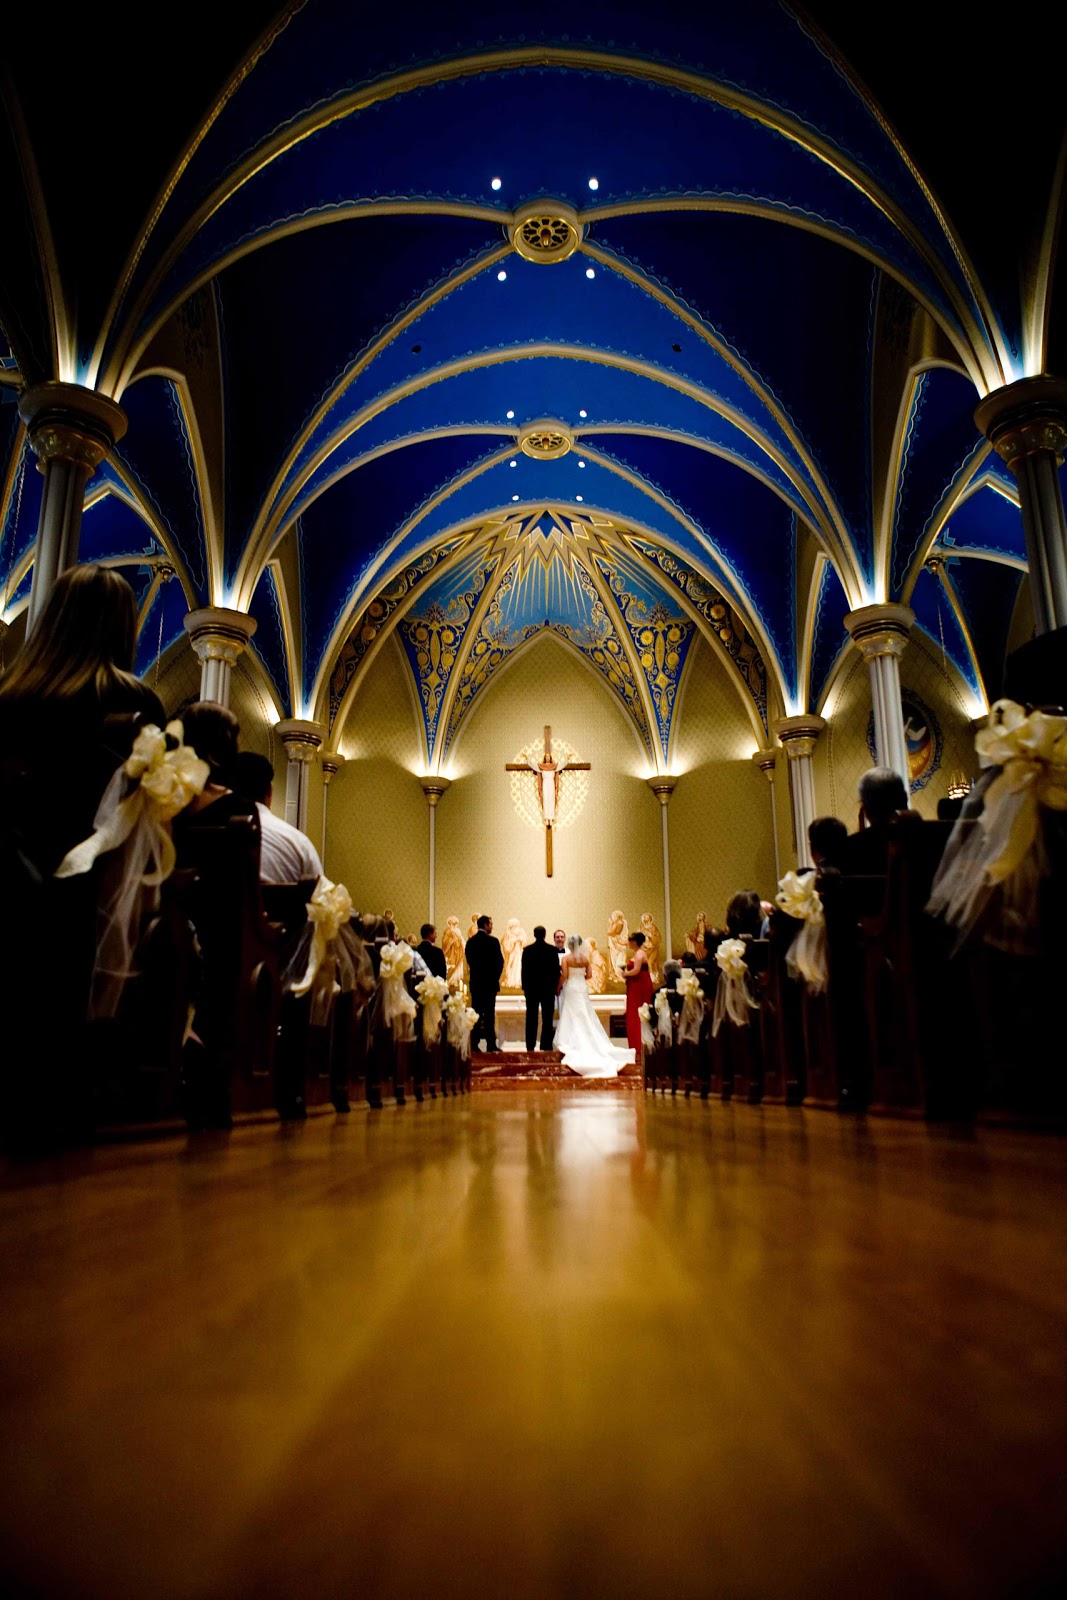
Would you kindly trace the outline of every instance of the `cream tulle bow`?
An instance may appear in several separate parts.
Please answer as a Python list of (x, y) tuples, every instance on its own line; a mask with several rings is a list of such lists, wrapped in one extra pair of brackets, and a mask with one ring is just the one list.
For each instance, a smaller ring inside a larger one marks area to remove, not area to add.
[(780, 881), (775, 902), (785, 914), (804, 923), (786, 955), (786, 966), (791, 976), (800, 978), (812, 994), (822, 993), (828, 985), (828, 947), (823, 904), (816, 885), (816, 876), (813, 872), (802, 876), (791, 870)]
[(351, 898), (346, 886), (334, 884), (324, 876), (320, 876), (306, 909), (308, 923), (311, 929), (311, 946), (303, 975), (292, 987), (291, 992), (297, 997), (324, 986), (322, 979), (326, 979), (331, 997), (338, 989), (332, 970), (328, 972), (327, 952), (337, 939), (342, 926), (350, 921), (352, 910)]
[(468, 1059), (470, 1055), (470, 1040), (472, 1031), (478, 1020), (478, 1012), (468, 1005), (462, 993), (452, 992), (445, 1001), (443, 1009), (447, 1020), (447, 1032), (448, 1042), (458, 1050), (462, 1059)]
[(428, 1049), (436, 1043), (440, 1030), (444, 1003), (448, 996), (449, 990), (447, 979), (429, 975), (421, 980), (416, 987), (416, 994), (422, 1010), (422, 1029), (424, 1042)]
[(691, 970), (685, 970), (679, 977), (677, 983), (677, 993), (682, 996), (683, 1004), (678, 1023), (678, 1034), (679, 1042), (698, 1043), (704, 1014), (703, 1006), (704, 992), (700, 986), (695, 973)]
[(1038, 884), (1049, 869), (1043, 841), (1042, 811), (1067, 812), (1067, 718), (1036, 711), (1028, 714), (1014, 701), (1000, 700), (991, 708), (989, 725), (976, 734), (975, 747), (984, 768), (1000, 768), (984, 792), (982, 812), (974, 823), (958, 821), (937, 873), (927, 909), (958, 930), (957, 949), (998, 892), (999, 900), (987, 937), (1016, 949), (1031, 943), (1036, 926)]
[(136, 952), (146, 917), (158, 906), (158, 888), (174, 870), (176, 856), (169, 823), (207, 783), (211, 768), (183, 743), (183, 724), (175, 720), (163, 731), (151, 724), (139, 731), (126, 762), (116, 770), (97, 807), (92, 834), (69, 851), (54, 874), (60, 880), (87, 873), (101, 856), (110, 856), (101, 885), (97, 919), (96, 948), (88, 1011), (89, 1018), (108, 1018), (116, 1015), (126, 983), (134, 973)]
[(745, 958), (745, 943), (742, 939), (732, 938), (721, 941), (716, 951), (716, 961), (721, 973), (716, 989), (712, 1028), (713, 1035), (717, 1035), (722, 1022), (727, 1015), (736, 1026), (748, 1026), (750, 1009), (758, 1009), (758, 1002), (753, 999), (748, 989), (748, 973)]
[(399, 1042), (411, 1040), (414, 1036), (415, 1001), (407, 992), (404, 977), (413, 964), (413, 951), (404, 941), (394, 943), (388, 942), (382, 946), (379, 974), (382, 998), (382, 1015), (384, 1023), (391, 1028), (395, 1039)]
[(652, 1006), (646, 1001), (638, 1009), (638, 1015), (641, 1026), (641, 1034), (642, 1050), (645, 1055), (655, 1049), (655, 1036), (652, 1023)]

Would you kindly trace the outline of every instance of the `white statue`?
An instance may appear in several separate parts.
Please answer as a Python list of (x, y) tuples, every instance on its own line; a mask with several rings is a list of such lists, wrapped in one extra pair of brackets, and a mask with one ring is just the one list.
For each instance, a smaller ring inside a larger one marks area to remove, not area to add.
[(661, 958), (661, 934), (650, 911), (641, 915), (641, 930), (645, 936), (645, 952), (647, 957), (650, 974), (654, 985), (658, 985), (662, 979)]
[(588, 943), (590, 966), (590, 972), (588, 982), (590, 993), (599, 995), (605, 993), (608, 985), (609, 973), (607, 957), (598, 948), (595, 939), (589, 938)]
[(464, 945), (459, 918), (455, 916), (449, 916), (442, 934), (441, 948), (446, 960), (446, 976), (450, 989), (457, 990), (463, 985)]
[(629, 931), (626, 919), (621, 910), (616, 910), (611, 915), (607, 932), (607, 946), (610, 980), (620, 986), (625, 984), (625, 967), (629, 957), (628, 943)]
[(510, 918), (500, 944), (504, 958), (504, 969), (502, 977), (502, 987), (508, 989), (521, 990), (522, 984), (521, 972), (522, 966), (522, 953), (526, 938), (525, 932), (517, 918)]

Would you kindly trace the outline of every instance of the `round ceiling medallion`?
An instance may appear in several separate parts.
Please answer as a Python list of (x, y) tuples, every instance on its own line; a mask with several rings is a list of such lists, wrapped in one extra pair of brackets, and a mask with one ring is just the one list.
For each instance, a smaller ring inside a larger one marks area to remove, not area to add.
[(529, 457), (539, 460), (551, 460), (561, 457), (570, 451), (573, 442), (570, 433), (560, 425), (550, 422), (533, 423), (522, 436), (520, 440), (521, 449)]
[(582, 231), (575, 212), (560, 202), (548, 201), (522, 207), (515, 215), (515, 220), (508, 230), (511, 241), (517, 252), (527, 260), (543, 264), (554, 264), (569, 258), (581, 243)]

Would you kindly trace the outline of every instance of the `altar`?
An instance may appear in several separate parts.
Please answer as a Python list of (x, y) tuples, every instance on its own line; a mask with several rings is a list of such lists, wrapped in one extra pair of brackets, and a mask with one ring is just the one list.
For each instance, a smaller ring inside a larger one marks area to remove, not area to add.
[[(525, 1051), (526, 1000), (522, 994), (500, 993), (497, 999), (496, 1011), (498, 1047), (502, 1051)], [(625, 995), (620, 992), (590, 995), (594, 1011), (609, 1037), (620, 1040), (625, 1040)]]

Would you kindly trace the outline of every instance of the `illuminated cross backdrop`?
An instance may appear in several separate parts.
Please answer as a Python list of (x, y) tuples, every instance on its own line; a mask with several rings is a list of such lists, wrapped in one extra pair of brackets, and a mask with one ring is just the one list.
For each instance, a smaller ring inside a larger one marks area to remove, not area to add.
[(505, 770), (511, 773), (511, 790), (513, 803), (523, 821), (545, 829), (546, 876), (553, 877), (553, 828), (569, 826), (581, 812), (588, 792), (588, 779), (584, 776), (590, 769), (590, 763), (578, 760), (576, 751), (565, 740), (553, 739), (550, 725), (544, 727), (543, 738), (532, 741), (517, 753), (514, 761), (506, 764)]

